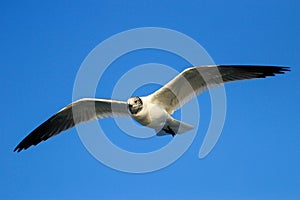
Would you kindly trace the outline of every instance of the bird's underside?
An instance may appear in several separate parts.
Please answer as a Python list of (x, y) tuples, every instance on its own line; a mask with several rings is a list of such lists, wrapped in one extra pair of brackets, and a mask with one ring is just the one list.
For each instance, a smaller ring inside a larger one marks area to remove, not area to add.
[[(109, 117), (132, 117), (138, 119), (142, 119), (138, 123), (148, 126), (143, 119), (147, 119), (147, 105), (150, 101), (152, 104), (157, 105), (170, 116), (174, 111), (178, 109), (194, 97), (213, 87), (229, 82), (241, 80), (260, 78), (264, 78), (278, 74), (283, 74), (287, 71), (290, 71), (288, 67), (270, 66), (221, 65), (215, 66), (203, 66), (188, 68), (178, 75), (164, 86), (155, 92), (146, 97), (147, 101), (143, 101), (138, 97), (132, 97), (126, 102), (107, 99), (101, 99), (89, 98), (81, 99), (70, 104), (55, 114), (35, 129), (18, 144), (14, 150), (19, 152), (48, 139), (78, 124)], [(165, 135), (174, 135), (185, 132), (193, 128), (189, 125), (171, 118), (172, 120), (167, 121), (159, 130), (155, 130), (158, 136)]]

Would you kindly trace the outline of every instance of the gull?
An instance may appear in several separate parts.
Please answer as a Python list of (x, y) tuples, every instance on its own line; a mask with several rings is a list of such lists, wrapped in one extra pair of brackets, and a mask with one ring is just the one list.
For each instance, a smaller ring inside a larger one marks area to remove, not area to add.
[(154, 129), (157, 136), (170, 135), (174, 136), (188, 131), (194, 128), (193, 126), (172, 118), (172, 113), (181, 107), (193, 98), (209, 89), (226, 83), (240, 80), (264, 78), (278, 74), (283, 74), (289, 70), (289, 67), (277, 66), (232, 65), (209, 65), (207, 66), (197, 66), (186, 69), (165, 85), (150, 95), (141, 97), (134, 96), (125, 101), (107, 99), (89, 98), (80, 99), (71, 103), (56, 113), (35, 129), (28, 135), (15, 147), (14, 151), (19, 152), (48, 139), (58, 134), (79, 124), (110, 117), (132, 117), (135, 121), (144, 126)]

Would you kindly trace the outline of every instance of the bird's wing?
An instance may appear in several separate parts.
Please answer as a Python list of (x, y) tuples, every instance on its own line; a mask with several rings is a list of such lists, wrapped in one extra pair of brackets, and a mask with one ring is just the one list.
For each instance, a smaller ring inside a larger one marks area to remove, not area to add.
[(129, 116), (127, 108), (127, 103), (122, 101), (102, 99), (85, 98), (74, 102), (70, 104), (55, 114), (35, 129), (18, 144), (14, 151), (20, 152), (21, 150), (26, 149), (32, 145), (36, 145), (41, 142), (60, 133), (61, 132), (73, 127), (78, 124), (85, 122), (110, 117)]
[(220, 85), (227, 82), (250, 79), (259, 78), (264, 78), (268, 76), (274, 76), (277, 74), (282, 74), (286, 72), (286, 71), (290, 71), (288, 67), (266, 66), (257, 66), (235, 65), (213, 65), (211, 66), (201, 66), (189, 68), (185, 70), (169, 82), (164, 86), (149, 96), (152, 102), (158, 104), (167, 110), (171, 114), (194, 97), (213, 87)]

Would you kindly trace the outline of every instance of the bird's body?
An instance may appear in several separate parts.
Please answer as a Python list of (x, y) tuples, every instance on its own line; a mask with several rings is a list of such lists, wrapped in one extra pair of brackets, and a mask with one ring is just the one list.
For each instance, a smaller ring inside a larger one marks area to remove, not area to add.
[(158, 136), (167, 135), (169, 134), (173, 136), (187, 131), (193, 129), (193, 126), (177, 120), (172, 117), (173, 112), (178, 109), (194, 97), (213, 87), (229, 82), (248, 79), (261, 78), (278, 74), (283, 74), (290, 69), (286, 67), (266, 66), (243, 66), (239, 65), (218, 66), (215, 65), (211, 66), (202, 66), (189, 68), (185, 70), (164, 86), (155, 92), (147, 96), (141, 97), (130, 97), (127, 102), (107, 99), (84, 98), (76, 101), (67, 106), (55, 114), (35, 129), (19, 143), (14, 150), (19, 152), (22, 150), (46, 140), (78, 124), (108, 117), (115, 117), (119, 116), (126, 117), (132, 117), (139, 123), (155, 130)]
[[(146, 97), (131, 97), (128, 101), (129, 106), (132, 98), (134, 100), (138, 99), (142, 102), (143, 102), (141, 111), (135, 114), (132, 114), (132, 118), (133, 118), (139, 123), (144, 126), (146, 126), (155, 130), (158, 136), (170, 134), (174, 136), (177, 133), (182, 133), (194, 128), (193, 126), (180, 122), (176, 120), (162, 107), (159, 104), (153, 103), (152, 96), (148, 96)], [(181, 130), (179, 132), (179, 126), (181, 126)]]
[(140, 112), (136, 113), (137, 114), (132, 114), (132, 116), (136, 121), (145, 126), (152, 128), (162, 127), (168, 118), (170, 118), (170, 116), (166, 111), (166, 110), (161, 107), (157, 104), (153, 103), (154, 102), (149, 101), (149, 97), (131, 97), (134, 98), (140, 98), (143, 103), (143, 107)]

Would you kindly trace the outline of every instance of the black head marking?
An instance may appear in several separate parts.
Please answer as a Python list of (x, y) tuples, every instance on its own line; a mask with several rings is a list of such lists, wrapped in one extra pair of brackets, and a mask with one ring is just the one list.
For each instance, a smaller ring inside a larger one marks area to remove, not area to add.
[(135, 115), (136, 114), (141, 111), (143, 107), (143, 103), (141, 99), (140, 98), (135, 96), (136, 97), (133, 97), (129, 98), (127, 102), (128, 104), (128, 108), (131, 114)]

